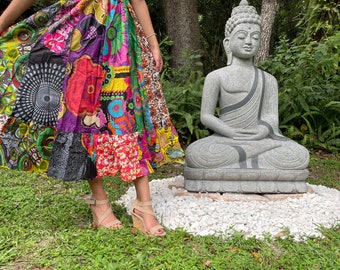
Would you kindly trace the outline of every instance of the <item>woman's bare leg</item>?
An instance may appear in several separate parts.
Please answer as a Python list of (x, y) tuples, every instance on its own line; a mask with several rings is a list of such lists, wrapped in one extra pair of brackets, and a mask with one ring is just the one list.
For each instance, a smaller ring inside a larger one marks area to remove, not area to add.
[(92, 198), (96, 200), (103, 200), (107, 199), (107, 195), (105, 191), (103, 186), (102, 179), (98, 178), (96, 178), (96, 179), (88, 181), (92, 194)]
[[(141, 202), (144, 202), (151, 201), (151, 198), (149, 185), (148, 176), (142, 176), (133, 181), (135, 182), (134, 183), (136, 191), (136, 199)], [(150, 231), (152, 227), (153, 227), (160, 224), (159, 223), (155, 217), (151, 215), (147, 214), (143, 214), (143, 213), (137, 210), (134, 210), (136, 214), (143, 218), (144, 223), (147, 231)], [(164, 229), (160, 229), (155, 233), (158, 234), (164, 234)], [(143, 206), (144, 208), (148, 210), (153, 210), (152, 206)]]
[[(92, 199), (95, 200), (99, 200), (99, 201), (108, 199), (106, 192), (105, 192), (103, 184), (101, 178), (96, 178), (98, 179), (90, 180), (88, 181), (90, 188), (92, 192)], [(110, 204), (108, 202), (107, 204), (103, 204), (91, 205), (91, 209), (96, 216), (100, 219), (106, 211), (110, 208)], [(118, 219), (115, 216), (112, 211), (111, 211), (110, 215), (101, 222), (101, 227), (105, 227), (105, 225)], [(114, 225), (114, 227), (120, 227), (121, 223)]]

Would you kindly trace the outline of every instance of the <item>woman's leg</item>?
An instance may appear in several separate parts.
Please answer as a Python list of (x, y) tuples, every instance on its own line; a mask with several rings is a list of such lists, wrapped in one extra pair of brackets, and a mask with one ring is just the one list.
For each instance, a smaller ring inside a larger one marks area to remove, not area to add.
[(95, 200), (103, 200), (107, 199), (107, 195), (105, 191), (103, 186), (102, 179), (100, 178), (96, 178), (96, 179), (88, 181), (92, 194), (92, 198)]
[[(90, 180), (88, 181), (90, 188), (92, 192), (92, 199), (96, 201), (101, 201), (108, 200), (107, 194), (106, 194), (101, 178), (96, 178), (98, 179)], [(111, 206), (110, 205), (109, 200), (107, 203), (99, 204), (90, 204), (91, 209), (94, 216), (99, 220), (103, 217)], [(117, 222), (117, 219), (111, 210), (110, 212), (105, 219), (99, 222), (101, 224), (96, 224), (100, 227), (112, 227), (114, 228), (121, 227), (122, 224), (119, 222)], [(104, 225), (109, 225), (107, 226)]]
[[(135, 182), (134, 183), (136, 191), (136, 199), (140, 202), (147, 202), (151, 201), (151, 198), (149, 185), (148, 176), (142, 176), (133, 181)], [(148, 214), (146, 214), (136, 209), (132, 210), (139, 216), (143, 219), (145, 226), (146, 230), (149, 231), (155, 226), (159, 225), (159, 223), (156, 218), (152, 215)], [(142, 206), (144, 210), (149, 210), (153, 211), (152, 205), (145, 205), (147, 206)], [(158, 229), (155, 234), (160, 235), (165, 233), (165, 231), (162, 227), (162, 229)]]

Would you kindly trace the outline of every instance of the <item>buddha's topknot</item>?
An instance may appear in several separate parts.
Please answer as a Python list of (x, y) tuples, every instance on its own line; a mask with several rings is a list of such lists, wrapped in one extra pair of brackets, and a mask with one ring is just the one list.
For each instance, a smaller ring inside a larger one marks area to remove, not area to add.
[(225, 27), (225, 35), (226, 37), (230, 35), (234, 28), (238, 25), (242, 23), (250, 23), (257, 24), (261, 26), (261, 18), (258, 14), (254, 6), (249, 6), (249, 5), (247, 0), (242, 0), (238, 6), (234, 8), (233, 8), (231, 16), (228, 20)]

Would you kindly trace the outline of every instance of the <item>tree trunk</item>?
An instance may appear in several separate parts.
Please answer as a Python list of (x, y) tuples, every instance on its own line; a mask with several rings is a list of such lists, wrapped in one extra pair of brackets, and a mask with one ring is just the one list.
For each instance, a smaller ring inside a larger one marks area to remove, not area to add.
[(173, 42), (171, 57), (172, 57), (171, 64), (173, 68), (177, 68), (183, 65), (187, 61), (180, 56), (184, 50), (194, 51), (199, 54), (201, 54), (202, 50), (200, 30), (198, 19), (197, 0), (162, 0), (163, 5), (165, 14), (165, 18), (167, 33), (169, 37)]
[(262, 0), (261, 14), (262, 20), (262, 26), (261, 43), (261, 47), (258, 55), (256, 59), (257, 62), (268, 59), (270, 51), (270, 45), (272, 30), (274, 24), (276, 12), (277, 2), (277, 0)]

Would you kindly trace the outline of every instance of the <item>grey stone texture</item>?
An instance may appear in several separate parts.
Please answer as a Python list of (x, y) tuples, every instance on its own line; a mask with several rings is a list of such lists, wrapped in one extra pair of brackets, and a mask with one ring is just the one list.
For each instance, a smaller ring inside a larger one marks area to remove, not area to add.
[[(201, 111), (201, 122), (208, 128), (214, 132), (214, 134), (190, 144), (186, 150), (186, 162), (184, 171), (185, 187), (188, 191), (201, 192), (272, 193), (303, 193), (308, 190), (305, 181), (308, 176), (309, 151), (294, 141), (280, 134), (278, 123), (278, 87), (276, 79), (268, 73), (254, 66), (254, 59), (260, 47), (261, 21), (254, 7), (249, 6), (246, 0), (242, 0), (239, 6), (233, 9), (232, 15), (226, 24), (225, 38), (223, 42), (228, 58), (227, 66), (211, 72), (206, 77), (203, 89)], [(214, 114), (218, 105), (219, 115)]]

